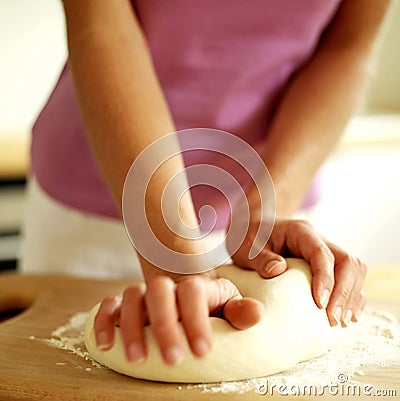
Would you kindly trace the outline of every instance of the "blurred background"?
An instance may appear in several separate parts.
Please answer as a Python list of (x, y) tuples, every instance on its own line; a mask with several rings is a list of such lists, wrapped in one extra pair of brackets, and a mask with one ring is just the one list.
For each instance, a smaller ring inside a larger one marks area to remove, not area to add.
[[(313, 211), (305, 214), (326, 237), (344, 247), (371, 265), (381, 265), (400, 262), (400, 67), (400, 0), (394, 0), (387, 22), (380, 37), (379, 52), (373, 65), (371, 82), (363, 107), (350, 123), (340, 144), (323, 167), (323, 199)], [(21, 243), (20, 228), (24, 213), (25, 178), (29, 172), (29, 148), (31, 127), (55, 83), (67, 56), (64, 20), (60, 1), (50, 0), (1, 0), (0, 6), (0, 269), (15, 268)]]

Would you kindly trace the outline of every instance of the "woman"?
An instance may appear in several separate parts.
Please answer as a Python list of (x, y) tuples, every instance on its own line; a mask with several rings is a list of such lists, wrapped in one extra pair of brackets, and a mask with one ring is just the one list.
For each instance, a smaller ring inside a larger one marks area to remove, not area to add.
[[(300, 206), (319, 167), (334, 146), (362, 95), (374, 42), (390, 1), (360, 0), (315, 0), (191, 1), (63, 0), (68, 32), (69, 63), (33, 129), (31, 207), (25, 230), (27, 247), (23, 269), (41, 271), (58, 269), (78, 274), (95, 268), (108, 276), (131, 271), (133, 256), (122, 233), (120, 214), (124, 181), (131, 164), (147, 146), (177, 129), (207, 127), (222, 129), (243, 138), (258, 151), (271, 175), (276, 191), (276, 220), (269, 241), (256, 258), (249, 258), (249, 252), (262, 218), (256, 187), (249, 185), (246, 195), (250, 208), (250, 223), (245, 240), (231, 258), (240, 266), (257, 270), (262, 277), (270, 278), (285, 272), (284, 253), (309, 260), (313, 274), (313, 296), (318, 307), (325, 308), (332, 326), (357, 320), (365, 304), (361, 291), (366, 272), (365, 264), (319, 236), (308, 223), (290, 218)], [(120, 300), (112, 296), (104, 300), (96, 319), (95, 327), (98, 345), (106, 349), (112, 347), (115, 322), (119, 321), (128, 359), (141, 360), (147, 356), (142, 326), (149, 321), (165, 362), (175, 364), (182, 360), (184, 343), (176, 324), (181, 319), (192, 351), (197, 356), (206, 355), (212, 344), (208, 314), (219, 314), (240, 330), (252, 326), (260, 319), (260, 306), (256, 300), (242, 298), (233, 284), (217, 277), (213, 271), (189, 276), (168, 272), (137, 255), (147, 286), (129, 286)], [(183, 169), (183, 157), (175, 157), (155, 172), (146, 200), (147, 217), (158, 238), (172, 250), (186, 254), (202, 253), (202, 245), (176, 235), (166, 228), (160, 208), (162, 190), (173, 175)], [(204, 202), (214, 205), (219, 217), (228, 215), (217, 194), (204, 190), (183, 196), (179, 208), (183, 225), (196, 226), (196, 213)], [(186, 165), (208, 159), (201, 153), (185, 159)], [(220, 217), (218, 229), (227, 224), (227, 218)]]

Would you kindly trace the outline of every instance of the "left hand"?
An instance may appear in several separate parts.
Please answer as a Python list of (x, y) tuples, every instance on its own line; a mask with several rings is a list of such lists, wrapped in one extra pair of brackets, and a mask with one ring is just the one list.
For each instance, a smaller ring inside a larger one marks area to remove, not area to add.
[[(272, 278), (281, 274), (287, 270), (286, 262), (282, 255), (303, 258), (310, 264), (313, 276), (312, 285), (313, 298), (320, 309), (326, 308), (329, 321), (332, 327), (340, 323), (346, 327), (351, 319), (355, 323), (360, 316), (366, 303), (362, 290), (367, 270), (366, 265), (358, 259), (350, 255), (339, 247), (327, 241), (319, 235), (309, 222), (300, 220), (277, 219), (268, 242), (262, 251), (253, 259), (248, 258), (249, 252), (257, 233), (259, 222), (251, 222), (245, 239), (239, 249), (232, 256), (233, 262), (242, 267), (256, 270), (264, 279)], [(227, 245), (229, 250), (229, 236), (227, 237)]]

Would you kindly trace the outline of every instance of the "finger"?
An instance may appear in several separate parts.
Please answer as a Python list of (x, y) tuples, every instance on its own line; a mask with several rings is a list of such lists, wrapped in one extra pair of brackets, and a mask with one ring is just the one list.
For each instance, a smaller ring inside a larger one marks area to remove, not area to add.
[(293, 228), (288, 229), (288, 251), (295, 256), (301, 257), (310, 263), (311, 269), (313, 275), (312, 286), (312, 291), (314, 299), (318, 307), (323, 308), (327, 307), (331, 294), (334, 283), (334, 276), (335, 258), (332, 252), (326, 243), (309, 223), (305, 221), (293, 221)]
[(164, 360), (168, 364), (177, 364), (183, 360), (184, 356), (184, 351), (182, 337), (178, 327), (178, 315), (176, 303), (175, 284), (170, 278), (163, 276), (157, 276), (147, 284), (147, 291), (145, 297), (145, 301), (152, 332)]
[(120, 321), (120, 329), (125, 349), (125, 352), (128, 360), (141, 362), (146, 359), (147, 353), (144, 335), (145, 313), (144, 295), (145, 293), (145, 284), (128, 287), (124, 292), (121, 308)]
[(361, 291), (358, 307), (355, 311), (353, 315), (352, 320), (353, 322), (357, 322), (360, 318), (365, 308), (367, 302), (363, 291)]
[(265, 248), (257, 257), (249, 261), (248, 265), (259, 273), (260, 276), (267, 279), (275, 277), (283, 273), (287, 270), (287, 264), (284, 258), (272, 251), (267, 248)]
[(256, 270), (262, 278), (272, 278), (281, 274), (288, 269), (285, 259), (265, 246), (256, 257), (250, 259), (250, 252), (254, 245), (255, 237), (248, 234), (239, 249), (232, 255), (232, 259), (237, 265), (247, 269)]
[(120, 297), (110, 296), (103, 300), (95, 317), (94, 323), (94, 327), (96, 342), (98, 347), (103, 350), (107, 350), (111, 349), (114, 343), (114, 336), (115, 322), (119, 316), (121, 301)]
[(221, 278), (210, 282), (214, 288), (210, 288), (208, 292), (209, 306), (211, 313), (219, 315), (225, 318), (234, 327), (238, 329), (245, 329), (250, 327), (257, 323), (261, 318), (263, 307), (261, 303), (255, 299), (242, 297), (234, 284), (229, 280)]
[(316, 244), (310, 256), (310, 264), (313, 277), (312, 282), (312, 289), (313, 297), (318, 307), (324, 309), (327, 307), (331, 295), (335, 280), (334, 276), (335, 260), (334, 256), (325, 243), (322, 240), (318, 245)]
[(209, 317), (209, 313), (208, 300), (206, 294), (206, 287), (209, 280), (197, 277), (193, 277), (179, 282), (177, 286), (177, 295), (179, 312), (189, 345), (194, 354), (200, 357), (206, 355), (210, 349), (212, 344), (212, 334), (211, 323)]
[(365, 300), (361, 293), (363, 285), (365, 280), (367, 269), (366, 265), (357, 259), (354, 260), (355, 276), (356, 278), (349, 298), (345, 307), (342, 322), (346, 327), (350, 321), (355, 319), (355, 313), (361, 308)]
[(335, 269), (335, 285), (327, 308), (328, 318), (333, 326), (343, 322), (344, 318), (345, 308), (350, 299), (353, 289), (357, 280), (357, 274), (356, 265), (357, 263), (350, 255), (346, 255), (338, 260)]
[(356, 322), (364, 310), (366, 303), (365, 297), (362, 288), (363, 284), (364, 284), (367, 272), (367, 267), (365, 263), (356, 258), (353, 258), (337, 245), (327, 242), (328, 245), (334, 254), (337, 264), (341, 264), (351, 266), (354, 268), (355, 279), (352, 290), (344, 311), (342, 320), (345, 326), (350, 320)]

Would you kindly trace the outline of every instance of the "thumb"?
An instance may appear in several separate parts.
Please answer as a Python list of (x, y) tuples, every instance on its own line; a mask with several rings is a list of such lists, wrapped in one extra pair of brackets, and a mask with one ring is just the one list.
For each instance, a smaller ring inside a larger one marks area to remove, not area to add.
[(257, 262), (256, 262), (259, 267), (257, 270), (261, 277), (266, 278), (266, 279), (275, 277), (283, 273), (288, 269), (286, 261), (283, 257), (268, 249), (264, 249), (257, 258), (261, 259)]
[(226, 320), (229, 321), (232, 326), (238, 329), (246, 329), (256, 324), (261, 318), (263, 308), (262, 304), (258, 301), (252, 298), (246, 297), (239, 297), (235, 298), (228, 300), (224, 307), (223, 311), (223, 315)]
[(275, 277), (283, 273), (287, 270), (287, 265), (286, 261), (283, 257), (267, 248), (264, 248), (255, 258), (251, 259), (244, 249), (240, 249), (236, 254), (232, 256), (232, 260), (237, 264), (242, 267), (247, 268), (254, 270), (258, 272), (260, 276), (267, 279)]
[(259, 301), (255, 299), (247, 297), (242, 297), (235, 285), (229, 280), (223, 278), (219, 278), (212, 281), (208, 293), (208, 299), (209, 309), (212, 315), (217, 315), (222, 317), (230, 323), (234, 327), (238, 329), (246, 329), (256, 324), (261, 318), (263, 307)]

